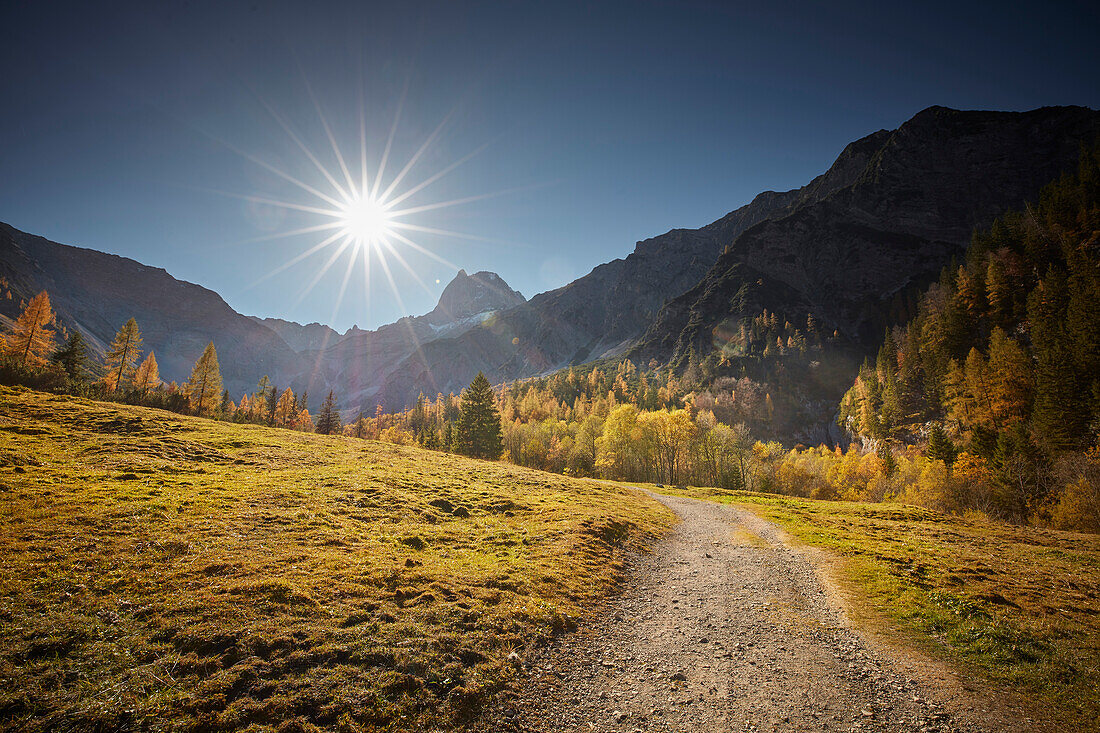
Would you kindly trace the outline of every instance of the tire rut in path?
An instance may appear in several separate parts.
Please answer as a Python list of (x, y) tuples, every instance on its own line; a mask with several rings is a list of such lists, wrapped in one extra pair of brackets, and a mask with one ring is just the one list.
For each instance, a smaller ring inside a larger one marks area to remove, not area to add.
[(503, 701), (490, 712), (481, 727), (499, 731), (979, 731), (973, 723), (956, 719), (928, 699), (919, 684), (899, 673), (888, 660), (871, 650), (831, 604), (811, 565), (801, 555), (784, 545), (775, 527), (747, 511), (716, 503), (652, 494), (682, 519), (670, 537), (633, 563), (631, 581), (602, 618), (587, 629), (528, 655), (524, 684), (514, 699)]

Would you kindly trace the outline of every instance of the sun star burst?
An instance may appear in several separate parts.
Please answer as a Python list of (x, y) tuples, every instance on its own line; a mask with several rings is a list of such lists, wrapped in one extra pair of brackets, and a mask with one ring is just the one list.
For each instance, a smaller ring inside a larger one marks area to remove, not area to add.
[(389, 134), (376, 166), (368, 165), (367, 126), (362, 96), (360, 100), (358, 160), (344, 156), (326, 117), (310, 88), (309, 93), (331, 151), (332, 164), (326, 166), (322, 159), (275, 109), (261, 99), (261, 103), (319, 175), (315, 181), (304, 180), (229, 144), (229, 148), (295, 187), (303, 195), (285, 200), (253, 195), (228, 194), (258, 204), (314, 217), (314, 223), (250, 240), (268, 240), (316, 234), (316, 242), (261, 276), (253, 286), (318, 254), (329, 253), (297, 296), (299, 304), (342, 258), (347, 262), (334, 304), (333, 320), (342, 304), (357, 261), (361, 261), (363, 294), (368, 310), (372, 276), (372, 262), (377, 263), (401, 310), (406, 310), (390, 264), (394, 261), (429, 294), (433, 293), (406, 255), (410, 253), (428, 257), (457, 271), (460, 267), (412, 238), (418, 234), (480, 240), (479, 236), (424, 225), (416, 221), (421, 214), (498, 195), (502, 192), (415, 204), (427, 188), (485, 149), (480, 148), (413, 182), (409, 181), (425, 153), (437, 141), (449, 120), (445, 118), (393, 176), (386, 176), (404, 100), (398, 105)]

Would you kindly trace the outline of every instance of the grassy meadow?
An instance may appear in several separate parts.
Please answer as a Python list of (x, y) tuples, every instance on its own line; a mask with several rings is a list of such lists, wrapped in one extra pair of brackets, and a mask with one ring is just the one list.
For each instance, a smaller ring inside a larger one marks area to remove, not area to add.
[(669, 510), (630, 489), (382, 443), (215, 422), (158, 411), (0, 387), (0, 727), (33, 730), (418, 730), (459, 726), (517, 673), (509, 652), (571, 627), (614, 587), (626, 549), (643, 546), (673, 523)]
[(854, 598), (856, 622), (897, 635), (954, 664), (1022, 692), (1070, 729), (1091, 729), (1100, 718), (1100, 536), (1005, 524), (980, 518), (963, 518), (905, 505), (827, 501), (751, 493), (689, 488), (675, 493), (738, 504), (779, 525), (798, 542), (824, 549), (841, 558), (839, 579)]

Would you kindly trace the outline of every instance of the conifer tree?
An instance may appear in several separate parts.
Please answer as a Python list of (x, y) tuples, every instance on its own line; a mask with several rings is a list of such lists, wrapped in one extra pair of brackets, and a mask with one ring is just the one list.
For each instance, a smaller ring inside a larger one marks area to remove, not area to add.
[(214, 343), (210, 342), (196, 363), (192, 371), (191, 377), (187, 385), (187, 393), (192, 407), (197, 414), (201, 415), (214, 409), (217, 400), (222, 390), (222, 381)]
[(156, 387), (160, 384), (159, 373), (159, 368), (153, 351), (151, 351), (145, 359), (139, 366), (136, 371), (133, 380), (134, 388), (140, 391), (144, 395), (148, 390)]
[(54, 332), (51, 327), (55, 320), (47, 292), (44, 290), (31, 299), (15, 322), (12, 332), (6, 337), (6, 353), (19, 369), (30, 369), (43, 366), (53, 347)]
[(273, 420), (273, 424), (280, 427), (288, 427), (294, 420), (296, 416), (294, 395), (291, 389), (287, 388), (278, 399), (272, 412), (274, 416)]
[(104, 379), (110, 389), (115, 392), (121, 387), (124, 381), (129, 381), (133, 376), (135, 364), (140, 356), (140, 346), (142, 342), (142, 337), (135, 319), (130, 318), (119, 331), (109, 348), (106, 355), (107, 373)]
[(483, 373), (479, 372), (467, 389), (463, 391), (459, 417), (454, 440), (457, 451), (465, 455), (478, 458), (498, 459), (503, 451), (503, 439), (501, 423), (491, 386)]
[(276, 386), (272, 385), (267, 393), (266, 400), (266, 413), (268, 425), (273, 426), (277, 424), (277, 417), (276, 413), (279, 401), (279, 394)]
[(334, 393), (331, 389), (322, 403), (315, 422), (315, 432), (327, 435), (337, 433), (341, 430), (341, 421), (339, 411), (336, 406)]
[(936, 460), (941, 460), (948, 465), (952, 465), (956, 457), (956, 451), (955, 447), (947, 435), (941, 423), (932, 423), (929, 434), (929, 441), (927, 451), (928, 458)]
[(303, 408), (298, 413), (294, 422), (294, 428), (306, 432), (312, 432), (314, 428), (312, 420), (308, 410)]
[(1072, 449), (1080, 440), (1085, 426), (1084, 407), (1079, 381), (1081, 376), (1075, 371), (1070, 347), (1071, 339), (1066, 331), (1065, 316), (1068, 304), (1066, 279), (1062, 272), (1053, 268), (1028, 297), (1027, 311), (1035, 363), (1035, 395), (1032, 421), (1035, 431), (1044, 444), (1056, 450)]
[(64, 369), (71, 383), (78, 384), (86, 382), (91, 374), (90, 361), (87, 349), (87, 342), (82, 333), (74, 330), (67, 340), (65, 344), (52, 355), (51, 359)]
[(879, 460), (882, 471), (885, 476), (892, 476), (897, 469), (897, 464), (896, 460), (893, 456), (889, 443), (883, 439), (876, 453)]
[(266, 420), (266, 410), (269, 391), (274, 390), (268, 375), (264, 375), (259, 381), (257, 391), (253, 393), (250, 403), (255, 419)]

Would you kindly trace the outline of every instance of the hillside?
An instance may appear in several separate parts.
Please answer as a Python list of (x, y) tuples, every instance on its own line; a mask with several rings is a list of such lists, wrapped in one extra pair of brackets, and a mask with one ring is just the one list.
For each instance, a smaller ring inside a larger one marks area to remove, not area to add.
[(138, 728), (248, 730), (329, 728), (363, 731), (455, 726), (473, 714), (517, 672), (509, 653), (572, 626), (608, 592), (621, 573), (623, 553), (667, 527), (671, 513), (632, 490), (386, 444), (215, 422), (148, 410), (0, 387), (0, 506), (5, 520), (0, 526), (0, 638), (0, 727), (27, 730)]
[[(630, 357), (639, 361), (669, 359), (682, 370), (695, 358), (707, 364), (697, 389), (711, 389), (717, 380), (749, 377), (757, 389), (770, 393), (776, 405), (775, 419), (750, 421), (754, 431), (793, 443), (824, 441), (838, 402), (863, 354), (870, 353), (885, 328), (909, 318), (923, 289), (933, 282), (951, 259), (962, 255), (975, 227), (987, 226), (995, 217), (1035, 197), (1040, 188), (1075, 166), (1082, 147), (1100, 137), (1100, 113), (1077, 107), (1044, 108), (1025, 113), (963, 112), (933, 107), (876, 141), (881, 146), (854, 181), (816, 200), (795, 205), (786, 214), (757, 224), (735, 239), (698, 284), (666, 305)], [(713, 397), (721, 400), (733, 394), (719, 387)]]
[(500, 313), (524, 304), (524, 296), (511, 288), (497, 273), (482, 271), (470, 275), (460, 269), (441, 294), (435, 308), (427, 314), (407, 317), (370, 331), (353, 329), (323, 350), (310, 355), (311, 369), (290, 382), (295, 389), (322, 395), (332, 388), (338, 394), (340, 402), (350, 410), (362, 409), (369, 414), (377, 404), (395, 412), (414, 404), (420, 391), (433, 397), (438, 393), (460, 393), (469, 383), (478, 370), (465, 369), (460, 360), (437, 369), (428, 380), (416, 383), (420, 390), (410, 388), (397, 392), (385, 387), (402, 378), (424, 349), (435, 349), (438, 343), (451, 343), (465, 333), (497, 318)]
[(296, 374), (304, 370), (300, 357), (273, 331), (234, 311), (218, 294), (203, 287), (174, 278), (164, 270), (147, 266), (130, 259), (89, 249), (55, 243), (0, 223), (0, 274), (15, 297), (10, 300), (0, 300), (0, 312), (12, 319), (20, 313), (20, 300), (28, 300), (43, 289), (48, 292), (60, 324), (68, 330), (81, 330), (100, 354), (128, 319), (136, 318), (144, 338), (143, 350), (155, 352), (164, 380), (186, 381), (197, 358), (211, 340), (218, 350), (224, 384), (234, 394), (253, 390), (260, 375)]
[(1044, 108), (1024, 113), (960, 111), (931, 106), (892, 132), (867, 139), (878, 147), (860, 171), (821, 197), (801, 200), (780, 216), (769, 218), (727, 242), (729, 246), (696, 286), (668, 304), (646, 334), (640, 354), (683, 354), (693, 347), (703, 355), (713, 347), (713, 329), (724, 321), (756, 314), (731, 310), (731, 300), (746, 282), (766, 300), (773, 289), (784, 289), (794, 297), (774, 298), (767, 304), (798, 323), (811, 313), (826, 331), (838, 330), (846, 339), (865, 343), (878, 337), (895, 295), (930, 284), (953, 255), (961, 255), (975, 228), (987, 226), (997, 216), (1035, 197), (1040, 188), (1076, 166), (1082, 145), (1091, 144), (1100, 136), (1100, 113), (1081, 107)]

